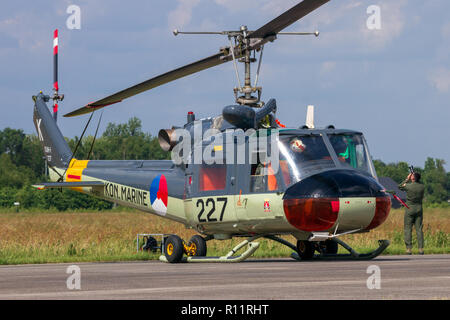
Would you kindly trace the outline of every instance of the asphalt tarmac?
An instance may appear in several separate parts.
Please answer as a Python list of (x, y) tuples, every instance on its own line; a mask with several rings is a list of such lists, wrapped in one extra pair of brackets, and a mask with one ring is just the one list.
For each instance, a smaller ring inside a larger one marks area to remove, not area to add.
[[(193, 300), (216, 299), (302, 299), (450, 299), (450, 255), (381, 256), (371, 261), (308, 261), (299, 262), (289, 258), (283, 259), (273, 259), (249, 260), (236, 264), (214, 263), (201, 264), (195, 263), (170, 264), (157, 261), (139, 262), (58, 264), (28, 265), (0, 266), (0, 299), (160, 299), (186, 299)], [(67, 272), (71, 265), (79, 266), (79, 273)], [(80, 289), (76, 289), (76, 284), (80, 284)]]

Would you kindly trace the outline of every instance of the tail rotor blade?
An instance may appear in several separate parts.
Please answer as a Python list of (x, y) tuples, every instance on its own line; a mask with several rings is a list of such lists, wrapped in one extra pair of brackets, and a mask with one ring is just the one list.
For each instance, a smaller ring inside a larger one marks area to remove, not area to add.
[(59, 88), (58, 83), (58, 29), (54, 29), (53, 46), (53, 84), (54, 96), (53, 103), (54, 101), (53, 108), (53, 117), (56, 123), (57, 118), (58, 108), (57, 100), (55, 99), (58, 95)]
[(58, 104), (56, 103), (54, 103), (53, 108), (53, 117), (56, 123), (57, 118), (58, 108)]

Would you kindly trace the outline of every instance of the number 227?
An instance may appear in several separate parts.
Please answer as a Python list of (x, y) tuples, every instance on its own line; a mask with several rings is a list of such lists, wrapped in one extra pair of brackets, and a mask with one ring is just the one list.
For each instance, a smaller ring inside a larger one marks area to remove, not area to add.
[[(217, 218), (213, 218), (211, 217), (214, 212), (215, 212), (216, 208), (216, 200), (213, 198), (207, 198), (206, 202), (202, 199), (198, 199), (196, 204), (197, 208), (201, 206), (201, 209), (198, 215), (198, 221), (201, 222), (214, 222), (218, 221)], [(227, 198), (217, 198), (217, 202), (223, 202), (223, 204), (220, 215), (219, 220), (220, 222), (221, 220), (222, 222), (227, 203)], [(206, 219), (201, 217), (205, 212), (205, 206), (206, 208), (210, 207), (211, 205), (211, 208), (208, 213), (207, 212)]]

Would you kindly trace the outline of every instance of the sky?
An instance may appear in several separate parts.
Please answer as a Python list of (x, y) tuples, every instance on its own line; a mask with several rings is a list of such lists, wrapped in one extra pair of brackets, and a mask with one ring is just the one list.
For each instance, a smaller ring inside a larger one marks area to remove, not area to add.
[[(332, 124), (337, 128), (353, 129), (364, 133), (373, 159), (380, 159), (386, 163), (404, 161), (422, 168), (427, 157), (445, 159), (447, 172), (450, 167), (450, 2), (446, 0), (368, 0), (354, 1), (332, 0), (283, 31), (320, 31), (320, 36), (282, 36), (265, 46), (258, 86), (262, 85), (262, 100), (277, 99), (277, 118), (288, 127), (298, 127), (304, 124), (308, 105), (315, 105), (315, 123), (318, 128)], [(212, 31), (235, 30), (244, 24), (253, 31), (301, 1), (297, 0), (157, 0), (128, 1), (110, 0), (41, 1), (3, 0), (0, 15), (0, 94), (3, 98), (1, 105), (0, 130), (7, 127), (23, 129), (27, 133), (34, 133), (32, 118), (33, 103), (31, 97), (41, 91), (52, 95), (53, 29), (59, 28), (59, 88), (66, 98), (60, 104), (60, 115), (160, 74), (217, 53), (220, 47), (229, 45), (227, 37), (219, 35), (173, 35), (172, 30), (176, 28), (182, 31)], [(156, 136), (160, 128), (184, 125), (188, 111), (194, 111), (197, 119), (220, 114), (223, 107), (235, 103), (233, 89), (237, 83), (232, 63), (227, 63), (198, 73), (132, 97), (105, 109), (100, 130), (104, 130), (108, 122), (122, 123), (135, 116), (141, 118), (144, 131)], [(64, 136), (79, 137), (89, 116), (57, 119)], [(79, 29), (73, 29), (73, 11), (68, 10), (72, 4), (80, 7)], [(86, 133), (94, 135), (98, 113)], [(370, 6), (380, 8), (376, 16)], [(253, 77), (257, 65), (252, 65)]]

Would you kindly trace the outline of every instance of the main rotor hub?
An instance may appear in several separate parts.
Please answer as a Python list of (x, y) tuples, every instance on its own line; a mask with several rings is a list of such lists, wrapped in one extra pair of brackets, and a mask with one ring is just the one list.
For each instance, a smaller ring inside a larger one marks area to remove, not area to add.
[[(234, 91), (235, 99), (238, 104), (251, 106), (254, 107), (260, 107), (259, 103), (261, 97), (262, 87), (244, 87), (240, 89), (236, 87), (232, 90)], [(245, 95), (238, 96), (239, 93), (243, 93)], [(252, 93), (257, 93), (257, 96), (253, 96)]]
[[(260, 107), (260, 101), (262, 88), (256, 86), (259, 73), (262, 55), (262, 49), (260, 55), (258, 69), (257, 68), (256, 80), (254, 86), (251, 85), (251, 79), (250, 64), (256, 62), (256, 52), (257, 50), (250, 47), (250, 40), (248, 37), (248, 27), (243, 24), (238, 32), (229, 32), (228, 35), (230, 43), (230, 49), (238, 83), (238, 87), (234, 87), (234, 92), (236, 103), (253, 107)], [(239, 74), (236, 62), (242, 63), (245, 65), (244, 78), (244, 84), (242, 87), (240, 81)], [(237, 59), (236, 55), (242, 57)], [(258, 93), (255, 97), (253, 93)], [(232, 39), (234, 39), (234, 44), (233, 46)], [(253, 56), (250, 55), (253, 51)]]
[[(175, 29), (172, 33), (176, 36), (179, 34), (212, 34), (227, 35), (231, 46), (224, 48), (220, 48), (223, 55), (220, 59), (223, 61), (233, 61), (238, 86), (233, 89), (236, 103), (259, 108), (265, 104), (261, 100), (262, 87), (257, 86), (264, 46), (265, 43), (274, 41), (278, 35), (313, 35), (318, 36), (320, 32), (280, 32), (283, 28), (292, 23), (295, 19), (291, 20), (291, 16), (303, 15), (317, 5), (321, 5), (322, 1), (326, 2), (329, 0), (316, 0), (320, 2), (313, 4), (306, 3), (301, 3), (294, 7), (296, 10), (290, 10), (289, 14), (284, 13), (283, 15), (273, 20), (264, 26), (254, 31), (249, 31), (246, 25), (241, 25), (239, 30), (215, 32), (186, 32)], [(251, 79), (250, 64), (256, 62), (256, 52), (260, 52), (259, 60), (255, 78), (254, 85), (251, 84)], [(237, 66), (237, 62), (244, 63), (244, 84), (241, 83)], [(309, 8), (303, 8), (304, 5)]]
[[(239, 61), (245, 64), (245, 78), (244, 87), (239, 83), (239, 87), (235, 90), (236, 102), (254, 107), (260, 106), (261, 88), (257, 86), (259, 72), (264, 45), (269, 42), (273, 42), (279, 35), (313, 35), (318, 36), (320, 32), (281, 32), (287, 27), (329, 1), (330, 0), (303, 0), (256, 30), (248, 30), (247, 26), (243, 25), (238, 30), (226, 31), (192, 32), (179, 31), (177, 28), (172, 32), (176, 36), (180, 34), (206, 34), (223, 35), (227, 36), (230, 42), (230, 46), (225, 48), (221, 48), (219, 52), (208, 57), (164, 73), (110, 95), (102, 99), (89, 103), (78, 109), (64, 115), (66, 117), (76, 116), (92, 112), (99, 109), (122, 101), (130, 97), (172, 81), (215, 66), (231, 61), (235, 64), (236, 75), (239, 81), (239, 74), (237, 70), (236, 63), (237, 59), (244, 58)], [(251, 53), (260, 52), (258, 67), (256, 74), (254, 85), (250, 85), (250, 63), (257, 61), (254, 54), (251, 58)], [(259, 92), (257, 96), (251, 94), (255, 92)], [(242, 93), (242, 96), (238, 96), (238, 92)], [(234, 38), (234, 45), (231, 43)]]

